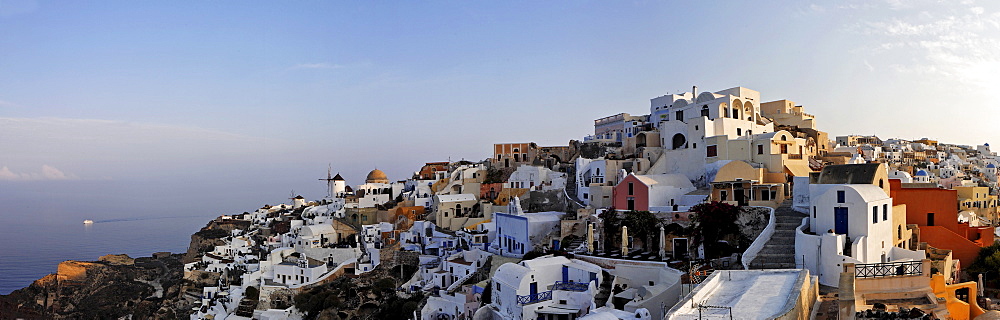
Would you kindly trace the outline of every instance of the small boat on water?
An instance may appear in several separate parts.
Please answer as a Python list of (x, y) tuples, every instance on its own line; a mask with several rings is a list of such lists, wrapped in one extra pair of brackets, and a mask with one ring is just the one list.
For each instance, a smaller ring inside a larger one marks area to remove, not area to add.
[(92, 224), (95, 222), (92, 220), (86, 219), (88, 220), (84, 220), (83, 223), (86, 224)]

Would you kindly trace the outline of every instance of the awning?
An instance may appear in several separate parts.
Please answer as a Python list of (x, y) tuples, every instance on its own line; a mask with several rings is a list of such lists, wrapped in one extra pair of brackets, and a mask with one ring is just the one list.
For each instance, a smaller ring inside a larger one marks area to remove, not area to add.
[(786, 173), (798, 177), (808, 177), (811, 172), (812, 172), (810, 168), (805, 164), (793, 164), (789, 163), (784, 165)]

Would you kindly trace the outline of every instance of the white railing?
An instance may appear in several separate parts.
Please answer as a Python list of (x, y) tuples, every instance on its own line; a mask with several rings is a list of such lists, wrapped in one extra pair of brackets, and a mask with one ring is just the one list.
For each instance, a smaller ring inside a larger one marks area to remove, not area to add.
[(776, 224), (776, 218), (774, 212), (774, 208), (765, 207), (769, 209), (769, 219), (765, 228), (745, 251), (742, 257), (742, 263), (745, 269), (750, 270), (749, 266), (759, 253), (770, 240), (775, 230)]
[(446, 288), (446, 291), (450, 293), (455, 291), (456, 290), (465, 282), (471, 278), (477, 273), (473, 272), (459, 278)]

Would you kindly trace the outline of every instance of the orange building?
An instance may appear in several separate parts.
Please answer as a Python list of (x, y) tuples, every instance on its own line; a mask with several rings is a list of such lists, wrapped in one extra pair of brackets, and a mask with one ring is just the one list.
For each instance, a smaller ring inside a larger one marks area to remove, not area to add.
[(420, 180), (435, 180), (439, 178), (437, 172), (443, 172), (447, 173), (448, 169), (449, 162), (429, 162), (424, 165), (420, 170), (418, 174)]
[(969, 265), (975, 260), (981, 248), (993, 244), (994, 238), (992, 227), (969, 227), (967, 223), (958, 223), (958, 195), (956, 190), (943, 189), (926, 187), (907, 187), (897, 179), (890, 179), (890, 195), (893, 199), (894, 204), (906, 204), (906, 220), (908, 224), (918, 224), (920, 231), (920, 241), (937, 248), (952, 250), (953, 257), (961, 261), (961, 265)]
[(480, 199), (492, 201), (500, 197), (504, 188), (503, 187), (503, 183), (483, 183), (480, 187)]
[(412, 206), (408, 207), (397, 207), (393, 214), (393, 221), (391, 221), (394, 225), (394, 229), (399, 230), (408, 230), (412, 225), (414, 221), (421, 220), (423, 215), (425, 212), (425, 207), (421, 206)]

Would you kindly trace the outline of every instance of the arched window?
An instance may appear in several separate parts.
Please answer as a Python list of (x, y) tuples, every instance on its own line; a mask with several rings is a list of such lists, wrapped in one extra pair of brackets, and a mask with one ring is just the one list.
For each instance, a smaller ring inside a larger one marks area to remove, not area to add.
[(709, 109), (707, 105), (704, 105), (701, 110), (701, 116), (708, 117), (709, 117)]
[(781, 140), (783, 141), (787, 141), (787, 136), (783, 135), (781, 135)]
[(673, 136), (672, 141), (672, 149), (677, 149), (682, 148), (684, 147), (686, 143), (686, 139), (684, 135), (679, 133)]

